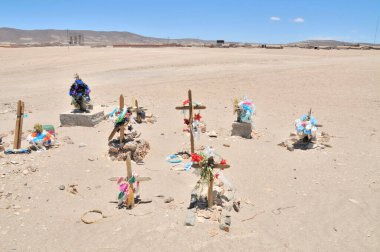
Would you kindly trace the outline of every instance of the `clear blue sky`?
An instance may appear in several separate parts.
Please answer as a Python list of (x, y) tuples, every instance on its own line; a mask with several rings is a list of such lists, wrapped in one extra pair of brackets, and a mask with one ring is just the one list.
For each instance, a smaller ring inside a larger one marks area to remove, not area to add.
[[(377, 20), (380, 16), (380, 0), (257, 0), (110, 0), (14, 0), (0, 2), (0, 27), (11, 27), (23, 29), (78, 29), (127, 31), (147, 36), (167, 38), (184, 38), (223, 39), (230, 41), (276, 43), (292, 42), (309, 39), (332, 39), (356, 42), (373, 42)], [(376, 41), (380, 43), (380, 34)]]

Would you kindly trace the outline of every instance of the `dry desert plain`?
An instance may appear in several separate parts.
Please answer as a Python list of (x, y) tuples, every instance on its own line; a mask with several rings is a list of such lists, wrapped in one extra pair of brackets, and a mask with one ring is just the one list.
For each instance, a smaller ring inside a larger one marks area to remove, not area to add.
[[(380, 251), (380, 51), (332, 51), (296, 49), (273, 50), (263, 49), (153, 48), (125, 48), (53, 47), (39, 48), (0, 49), (0, 133), (9, 134), (2, 140), (12, 143), (15, 124), (15, 103), (20, 99), (24, 101), (28, 117), (24, 119), (24, 137), (36, 122), (55, 125), (59, 140), (69, 136), (75, 144), (61, 143), (60, 147), (43, 152), (26, 155), (0, 155), (0, 251), (118, 251), (122, 249), (138, 251), (279, 251)], [(143, 124), (134, 126), (150, 144), (151, 148), (144, 165), (132, 165), (141, 176), (150, 176), (152, 180), (141, 184), (141, 197), (154, 200), (149, 204), (139, 205), (132, 210), (118, 209), (114, 203), (118, 192), (117, 185), (107, 179), (125, 174), (125, 163), (110, 160), (107, 155), (107, 137), (112, 128), (112, 123), (105, 120), (94, 128), (74, 127), (60, 127), (59, 114), (71, 108), (68, 93), (75, 72), (92, 88), (92, 98), (95, 105), (107, 105), (105, 112), (111, 111), (118, 103), (118, 96), (123, 93), (128, 103), (135, 98), (159, 119), (155, 124)], [(215, 130), (219, 135), (215, 140), (203, 135), (196, 145), (213, 146), (232, 166), (223, 172), (237, 190), (236, 194), (241, 200), (240, 213), (233, 212), (230, 233), (219, 230), (218, 223), (207, 220), (192, 227), (185, 226), (184, 222), (192, 188), (198, 178), (193, 172), (176, 171), (166, 162), (165, 157), (188, 146), (188, 136), (182, 132), (184, 116), (173, 108), (185, 100), (189, 87), (193, 92), (193, 99), (206, 105), (207, 109), (201, 112), (209, 130)], [(330, 141), (332, 148), (291, 152), (277, 145), (294, 130), (293, 122), (310, 108), (314, 109), (314, 115), (323, 127), (319, 129), (333, 136)], [(258, 114), (254, 119), (256, 131), (262, 136), (257, 139), (247, 140), (230, 136), (231, 125), (234, 120), (232, 99), (245, 95), (254, 99)], [(88, 226), (80, 221), (81, 215), (90, 209), (100, 209), (108, 217)], [(73, 195), (57, 187), (76, 183), (79, 194)], [(171, 204), (165, 204), (163, 198), (154, 197), (161, 194), (175, 199)], [(27, 146), (25, 139), (21, 145)]]

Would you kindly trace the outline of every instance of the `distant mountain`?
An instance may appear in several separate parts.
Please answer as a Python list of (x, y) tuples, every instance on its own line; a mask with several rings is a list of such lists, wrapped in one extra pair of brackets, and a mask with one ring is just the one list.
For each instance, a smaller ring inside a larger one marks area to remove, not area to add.
[(357, 43), (345, 42), (333, 40), (305, 40), (307, 41), (302, 41), (298, 42), (290, 43), (287, 45), (293, 46), (297, 45), (298, 46), (302, 46), (321, 47), (328, 47), (347, 46), (357, 46), (361, 45), (370, 46), (376, 46), (379, 44), (363, 43)]
[(23, 30), (11, 28), (0, 28), (0, 44), (34, 45), (43, 44), (62, 45), (66, 44), (70, 41), (70, 37), (74, 37), (78, 38), (79, 36), (85, 45), (95, 45), (134, 44), (151, 44), (174, 43), (196, 44), (201, 43), (210, 43), (210, 41), (206, 41), (195, 39), (167, 39), (147, 37), (128, 32), (104, 31), (78, 30), (56, 30), (52, 29), (42, 30)]

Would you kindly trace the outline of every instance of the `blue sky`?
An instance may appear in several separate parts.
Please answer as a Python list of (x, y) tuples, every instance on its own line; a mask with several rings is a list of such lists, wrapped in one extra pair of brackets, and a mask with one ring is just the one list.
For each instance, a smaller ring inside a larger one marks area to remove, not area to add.
[[(11, 27), (23, 29), (78, 29), (127, 31), (147, 36), (167, 38), (181, 38), (224, 39), (230, 41), (276, 43), (292, 42), (309, 39), (332, 39), (356, 42), (373, 42), (377, 21), (380, 16), (380, 0), (272, 0), (244, 0), (102, 0), (49, 0), (15, 0), (11, 1), (2, 1), (0, 5), (0, 27)], [(380, 42), (379, 34), (376, 43)]]

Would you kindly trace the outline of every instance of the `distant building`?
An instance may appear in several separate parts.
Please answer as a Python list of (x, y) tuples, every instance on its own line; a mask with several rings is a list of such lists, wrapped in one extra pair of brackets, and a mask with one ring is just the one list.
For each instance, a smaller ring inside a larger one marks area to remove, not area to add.
[(68, 33), (68, 44), (71, 45), (83, 45), (84, 41), (84, 37), (83, 34), (77, 33)]
[(217, 40), (216, 42), (218, 46), (222, 46), (225, 42), (224, 40)]

